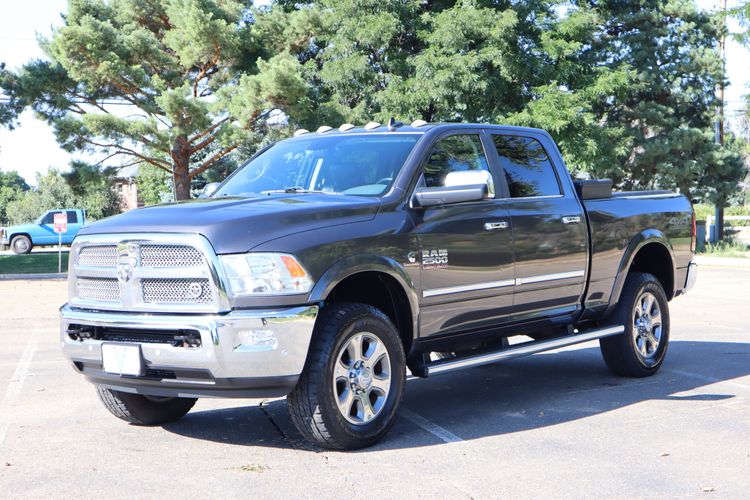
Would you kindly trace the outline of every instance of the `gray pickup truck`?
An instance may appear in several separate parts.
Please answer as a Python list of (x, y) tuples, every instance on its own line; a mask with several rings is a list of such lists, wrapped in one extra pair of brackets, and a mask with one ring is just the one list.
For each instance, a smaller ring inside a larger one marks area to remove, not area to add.
[(322, 127), (315, 132), (302, 131), (259, 152), (207, 198), (135, 210), (85, 227), (71, 246), (68, 303), (61, 308), (62, 349), (77, 371), (95, 384), (100, 399), (115, 416), (138, 425), (156, 425), (181, 419), (200, 397), (286, 397), (292, 420), (306, 438), (326, 448), (351, 449), (369, 446), (383, 437), (396, 418), (408, 372), (420, 378), (599, 339), (604, 360), (614, 373), (637, 378), (654, 374), (664, 362), (670, 333), (669, 300), (686, 292), (694, 282), (695, 219), (691, 204), (684, 196), (668, 192), (613, 192), (609, 181), (573, 181), (552, 138), (542, 130), (490, 125), (413, 123), (409, 126), (392, 121), (385, 125)]

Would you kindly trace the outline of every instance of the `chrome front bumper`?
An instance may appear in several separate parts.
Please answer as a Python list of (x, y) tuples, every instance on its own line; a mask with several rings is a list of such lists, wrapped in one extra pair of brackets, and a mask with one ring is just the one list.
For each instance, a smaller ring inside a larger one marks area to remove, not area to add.
[[(148, 395), (192, 397), (214, 396), (225, 397), (271, 397), (285, 395), (293, 389), (304, 366), (318, 310), (318, 306), (304, 306), (274, 310), (239, 310), (224, 314), (194, 315), (171, 315), (96, 311), (76, 309), (66, 305), (61, 308), (61, 339), (62, 351), (78, 371), (83, 373), (92, 382), (112, 389)], [(77, 330), (75, 325), (94, 327), (106, 330), (156, 334), (167, 331), (182, 330), (198, 332), (201, 340), (200, 347), (175, 347), (169, 343), (139, 342), (146, 372), (144, 376), (130, 376), (107, 373), (102, 370), (101, 344), (108, 341), (90, 338), (74, 339), (70, 332)]]
[(694, 285), (697, 277), (697, 264), (691, 261), (688, 267), (686, 279), (684, 288), (683, 293), (687, 293)]

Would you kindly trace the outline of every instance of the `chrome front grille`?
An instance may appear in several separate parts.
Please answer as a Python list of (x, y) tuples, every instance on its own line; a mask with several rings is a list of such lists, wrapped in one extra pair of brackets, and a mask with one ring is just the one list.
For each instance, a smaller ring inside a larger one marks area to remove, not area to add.
[(149, 303), (177, 304), (179, 303), (206, 304), (211, 303), (211, 298), (209, 279), (185, 279), (181, 278), (173, 279), (168, 279), (157, 278), (153, 279), (145, 279), (141, 280), (143, 301)]
[(125, 311), (182, 312), (217, 312), (229, 310), (228, 300), (219, 279), (218, 260), (211, 246), (203, 237), (195, 235), (161, 234), (144, 234), (140, 235), (105, 235), (85, 236), (77, 238), (71, 249), (69, 284), (70, 304), (75, 307)]
[(117, 263), (117, 245), (93, 245), (82, 248), (79, 254), (77, 263), (79, 266), (92, 267), (115, 268)]
[(197, 249), (187, 246), (161, 245), (143, 245), (141, 248), (141, 265), (145, 267), (167, 268), (186, 267), (194, 267), (203, 265), (204, 260), (202, 254)]
[(120, 291), (117, 278), (78, 278), (76, 283), (78, 291), (78, 296), (82, 299), (94, 301), (113, 302), (118, 302), (120, 298)]

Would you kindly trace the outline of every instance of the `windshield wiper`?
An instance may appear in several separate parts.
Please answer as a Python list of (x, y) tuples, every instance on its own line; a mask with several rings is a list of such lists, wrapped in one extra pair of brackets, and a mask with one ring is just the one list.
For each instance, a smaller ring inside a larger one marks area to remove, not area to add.
[(282, 189), (270, 190), (261, 191), (261, 194), (276, 194), (280, 193), (299, 194), (313, 193), (320, 194), (340, 194), (335, 192), (330, 191), (312, 190), (308, 189), (298, 186), (293, 186)]

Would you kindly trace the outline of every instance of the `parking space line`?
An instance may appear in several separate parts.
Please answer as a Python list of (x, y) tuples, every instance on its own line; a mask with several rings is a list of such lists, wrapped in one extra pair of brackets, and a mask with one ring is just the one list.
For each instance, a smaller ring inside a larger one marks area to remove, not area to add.
[[(9, 407), (15, 400), (21, 392), (25, 379), (28, 373), (31, 361), (38, 347), (38, 336), (36, 333), (29, 342), (17, 364), (3, 398), (0, 402), (0, 410), (4, 409), (7, 411)], [(3, 444), (9, 425), (7, 414), (2, 417), (4, 421), (0, 421), (0, 447)]]
[(450, 443), (463, 442), (463, 439), (457, 436), (446, 429), (430, 421), (406, 408), (402, 407), (399, 411), (399, 414), (408, 420), (420, 427), (424, 430), (432, 434), (446, 443)]
[(702, 375), (687, 371), (675, 369), (669, 369), (665, 371), (668, 373), (701, 380), (711, 384), (726, 385), (746, 391), (750, 391), (750, 385), (723, 379), (715, 377)]

